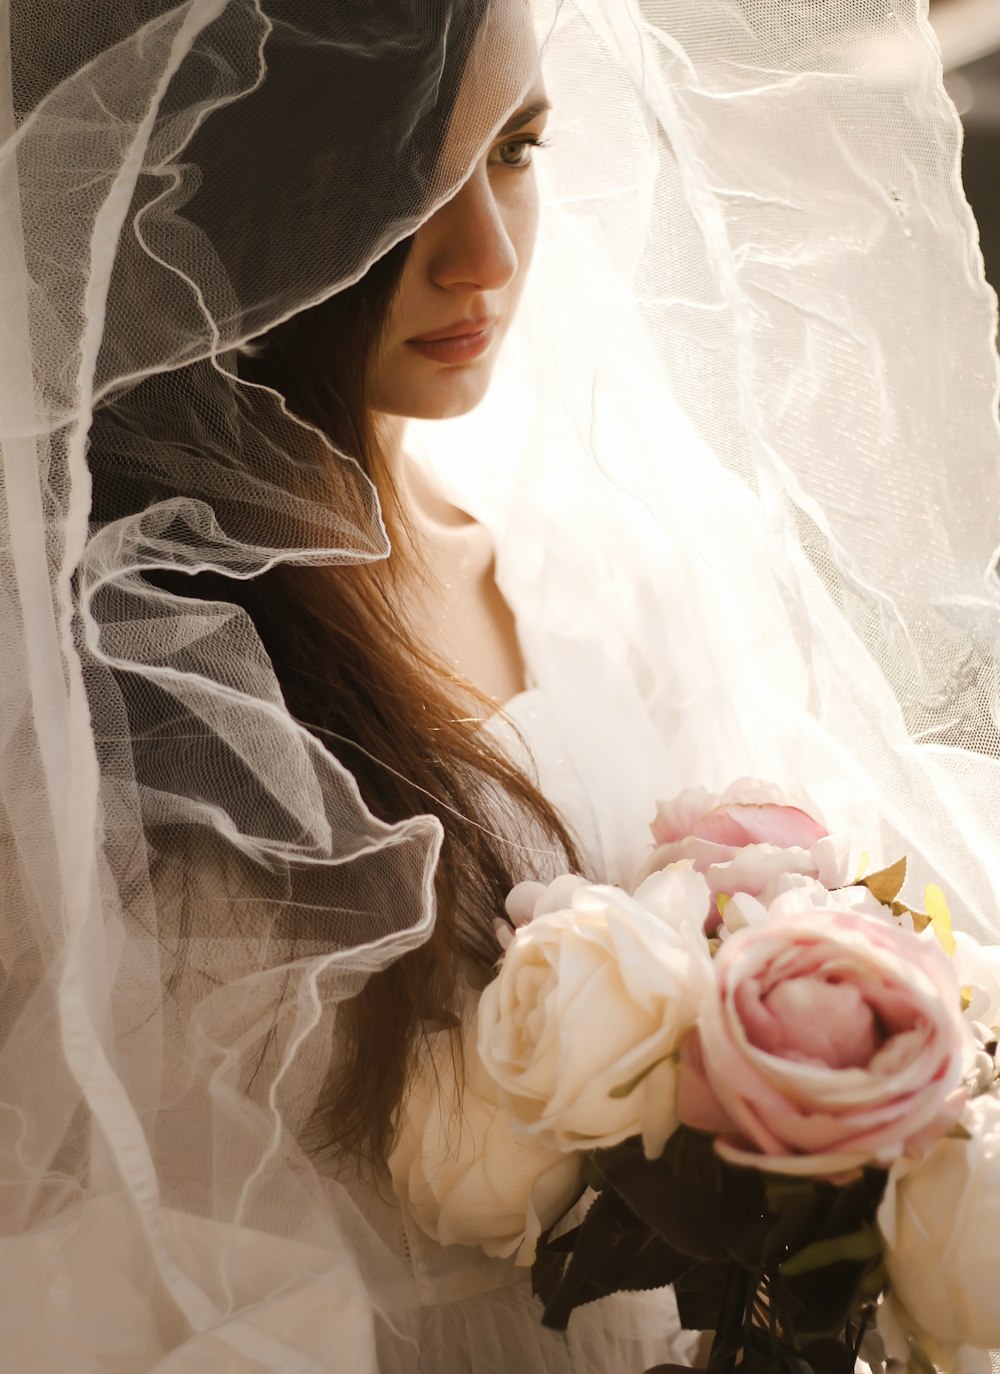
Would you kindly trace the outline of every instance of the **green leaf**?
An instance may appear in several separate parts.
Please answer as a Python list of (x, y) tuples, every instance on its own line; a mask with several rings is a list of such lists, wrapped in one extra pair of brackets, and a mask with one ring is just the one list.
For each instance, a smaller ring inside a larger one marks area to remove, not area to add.
[(625, 1083), (612, 1088), (608, 1093), (609, 1098), (619, 1100), (628, 1097), (643, 1080), (661, 1064), (671, 1059), (676, 1059), (680, 1057), (675, 1053), (662, 1056)]
[(617, 1291), (657, 1289), (676, 1281), (690, 1264), (690, 1259), (676, 1252), (645, 1226), (610, 1188), (599, 1194), (575, 1234), (575, 1243), (569, 1256), (561, 1247), (565, 1239), (541, 1243), (532, 1274), (534, 1291), (544, 1304), (543, 1324), (563, 1331), (576, 1308)]
[(765, 1350), (745, 1349), (739, 1367), (739, 1374), (814, 1374), (812, 1367), (793, 1350), (786, 1347), (773, 1346)]
[(606, 1188), (607, 1180), (597, 1161), (593, 1152), (588, 1152), (583, 1155), (582, 1168), (583, 1183), (598, 1192)]
[(637, 1216), (678, 1251), (695, 1259), (722, 1259), (728, 1255), (727, 1238), (733, 1226), (733, 1219), (726, 1209), (722, 1195), (688, 1177), (677, 1177), (660, 1161), (647, 1161), (640, 1156), (633, 1159), (627, 1168), (618, 1169), (610, 1184)]
[(618, 1169), (626, 1166), (637, 1152), (641, 1153), (641, 1141), (635, 1138), (612, 1147), (590, 1151), (585, 1157), (586, 1166), (591, 1170), (598, 1181), (594, 1186), (599, 1189), (604, 1188), (614, 1176)]
[(868, 1279), (875, 1277), (881, 1261), (879, 1252), (861, 1259), (842, 1257), (815, 1268), (803, 1266), (803, 1272), (787, 1274), (784, 1264), (798, 1259), (809, 1246), (823, 1242), (838, 1242), (859, 1232), (875, 1233), (874, 1220), (885, 1188), (886, 1171), (867, 1168), (860, 1177), (843, 1186), (816, 1182), (811, 1206), (797, 1204), (783, 1215), (768, 1238), (764, 1265), (772, 1280), (772, 1294), (787, 1339), (841, 1338), (850, 1316), (866, 1298)]
[(798, 1353), (815, 1374), (854, 1374), (855, 1362), (845, 1341), (828, 1338), (808, 1343)]
[(810, 1244), (779, 1266), (783, 1276), (791, 1278), (844, 1261), (863, 1261), (881, 1255), (883, 1248), (881, 1237), (873, 1228), (866, 1227), (852, 1234), (833, 1237)]
[(865, 1273), (859, 1286), (859, 1295), (871, 1301), (876, 1301), (888, 1283), (888, 1273), (883, 1259), (880, 1259), (878, 1264)]
[(765, 1177), (765, 1193), (770, 1210), (776, 1212), (784, 1210), (792, 1204), (796, 1204), (807, 1198), (811, 1199), (815, 1191), (815, 1180), (774, 1174)]
[[(688, 1271), (675, 1285), (675, 1292), (681, 1324), (685, 1330), (704, 1331), (717, 1329), (723, 1316), (728, 1297), (732, 1294), (735, 1280), (741, 1297), (745, 1291), (746, 1281), (733, 1263), (725, 1261), (713, 1261), (699, 1264)], [(743, 1305), (738, 1301), (737, 1309)]]
[(765, 1267), (777, 1270), (782, 1263), (814, 1240), (824, 1237), (829, 1208), (829, 1200), (824, 1190), (814, 1182), (810, 1189), (787, 1193), (782, 1197), (780, 1207), (772, 1193), (770, 1200), (774, 1208), (774, 1220), (766, 1236), (762, 1249), (762, 1259)]

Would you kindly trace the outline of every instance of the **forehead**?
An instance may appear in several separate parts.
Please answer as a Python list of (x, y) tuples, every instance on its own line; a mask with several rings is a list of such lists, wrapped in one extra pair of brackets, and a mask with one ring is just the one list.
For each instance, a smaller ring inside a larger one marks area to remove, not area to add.
[(491, 0), (474, 42), (463, 75), (450, 126), (444, 160), (451, 177), (462, 176), (478, 157), (487, 141), (504, 120), (529, 94), (540, 94), (543, 90), (539, 66), (539, 50), (531, 7), (526, 0)]

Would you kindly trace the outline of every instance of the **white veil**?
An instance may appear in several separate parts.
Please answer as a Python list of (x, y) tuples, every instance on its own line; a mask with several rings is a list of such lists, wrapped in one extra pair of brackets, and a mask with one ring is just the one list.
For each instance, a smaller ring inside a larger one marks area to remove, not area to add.
[[(298, 461), (305, 435), (273, 394), (237, 382), (233, 350), (274, 323), (347, 285), (450, 194), (523, 91), (530, 64), (504, 26), (504, 0), (187, 0), (92, 0), (74, 5), (2, 0), (0, 370), (0, 1311), (17, 1367), (61, 1370), (386, 1368), (385, 1332), (405, 1332), (411, 1290), (368, 1224), (298, 1141), (324, 1080), (335, 1004), (430, 934), (439, 826), (425, 817), (391, 828), (369, 817), (350, 773), (290, 719), (248, 620), (232, 607), (172, 598), (140, 576), (163, 566), (249, 577), (277, 561), (366, 561), (388, 552), (374, 493), (349, 456), (330, 455), (338, 499)], [(909, 853), (916, 875), (947, 888), (957, 922), (983, 937), (998, 929), (1000, 769), (996, 310), (959, 180), (960, 124), (942, 88), (940, 58), (920, 0), (538, 0), (535, 9), (555, 113), (544, 175), (545, 227), (527, 302), (492, 395), (474, 416), (412, 436), (459, 503), (490, 526), (527, 661), (594, 812), (590, 851), (603, 876), (628, 882), (656, 796), (753, 773), (810, 787), (867, 849)], [(197, 831), (215, 862), (155, 885), (175, 838)], [(91, 514), (90, 460), (127, 515)], [(468, 71), (479, 81), (474, 106), (452, 119)]]
[[(330, 1050), (328, 1013), (366, 978), (430, 934), (439, 825), (425, 817), (391, 828), (368, 815), (351, 774), (290, 718), (251, 625), (235, 607), (172, 597), (140, 576), (144, 570), (216, 568), (242, 579), (280, 560), (334, 562), (383, 558), (389, 550), (373, 490), (350, 455), (326, 454), (323, 481), (303, 462), (318, 438), (287, 414), (279, 396), (237, 381), (234, 349), (245, 339), (354, 280), (453, 191), (534, 72), (534, 51), (488, 0), (426, 5), (190, 0), (43, 7), (3, 3), (3, 421), (0, 844), (2, 855), (0, 1106), (0, 1259), (5, 1357), (23, 1369), (150, 1368), (169, 1350), (175, 1367), (323, 1368), (333, 1345), (351, 1368), (369, 1367), (377, 1339), (361, 1249), (344, 1238), (335, 1184), (326, 1185), (296, 1139), (318, 1096)], [(457, 113), (467, 70), (475, 70), (477, 103)]]
[(996, 308), (959, 178), (961, 125), (941, 85), (941, 61), (924, 5), (855, 0), (816, 6), (734, 2), (695, 12), (682, 3), (558, 8), (544, 60), (554, 103), (542, 247), (504, 373), (481, 408), (443, 433), (424, 427), (418, 442), (459, 501), (496, 528), (502, 584), (517, 612), (532, 671), (577, 742), (568, 748), (602, 817), (604, 861), (626, 882), (655, 798), (694, 784), (719, 788), (746, 773), (810, 786), (871, 856), (909, 853), (916, 896), (932, 877), (953, 895), (956, 922), (995, 939), (998, 909), (998, 696), (1000, 493)]

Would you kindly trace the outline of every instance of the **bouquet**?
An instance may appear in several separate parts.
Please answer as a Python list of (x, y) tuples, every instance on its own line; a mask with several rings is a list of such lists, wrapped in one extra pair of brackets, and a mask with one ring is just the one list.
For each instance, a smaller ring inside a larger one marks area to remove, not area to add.
[(576, 1307), (617, 1291), (674, 1287), (683, 1327), (712, 1333), (710, 1371), (842, 1374), (863, 1360), (871, 1369), (989, 1371), (988, 1349), (1000, 1347), (1000, 1110), (994, 1027), (1000, 1020), (1000, 952), (953, 931), (944, 896), (929, 886), (918, 911), (901, 901), (907, 864), (846, 878), (847, 845), (829, 834), (809, 804), (793, 804), (771, 787), (744, 779), (720, 797), (693, 790), (658, 808), (652, 853), (634, 893), (566, 876), (514, 888), (499, 928), (504, 952), (497, 974), (457, 1030), (430, 1034), (390, 1163), (396, 1189), (421, 1227), (442, 1243), (472, 1244), (530, 1267), (546, 1325), (564, 1329)]

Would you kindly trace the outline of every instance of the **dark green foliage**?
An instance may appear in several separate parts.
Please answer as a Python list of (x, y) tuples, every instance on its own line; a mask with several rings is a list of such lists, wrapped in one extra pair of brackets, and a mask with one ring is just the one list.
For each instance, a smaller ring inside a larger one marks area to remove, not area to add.
[[(885, 1172), (871, 1168), (840, 1184), (779, 1176), (727, 1164), (714, 1152), (712, 1138), (681, 1127), (658, 1160), (646, 1161), (638, 1138), (588, 1157), (588, 1179), (598, 1196), (580, 1226), (557, 1239), (543, 1238), (533, 1273), (535, 1290), (545, 1306), (544, 1323), (564, 1330), (574, 1308), (616, 1291), (674, 1286), (684, 1327), (715, 1332), (709, 1370), (718, 1374), (824, 1374), (851, 1374), (859, 1339), (851, 1325), (882, 1286), (881, 1251), (874, 1219), (885, 1185)], [(661, 1366), (649, 1374), (671, 1374), (674, 1366)]]

